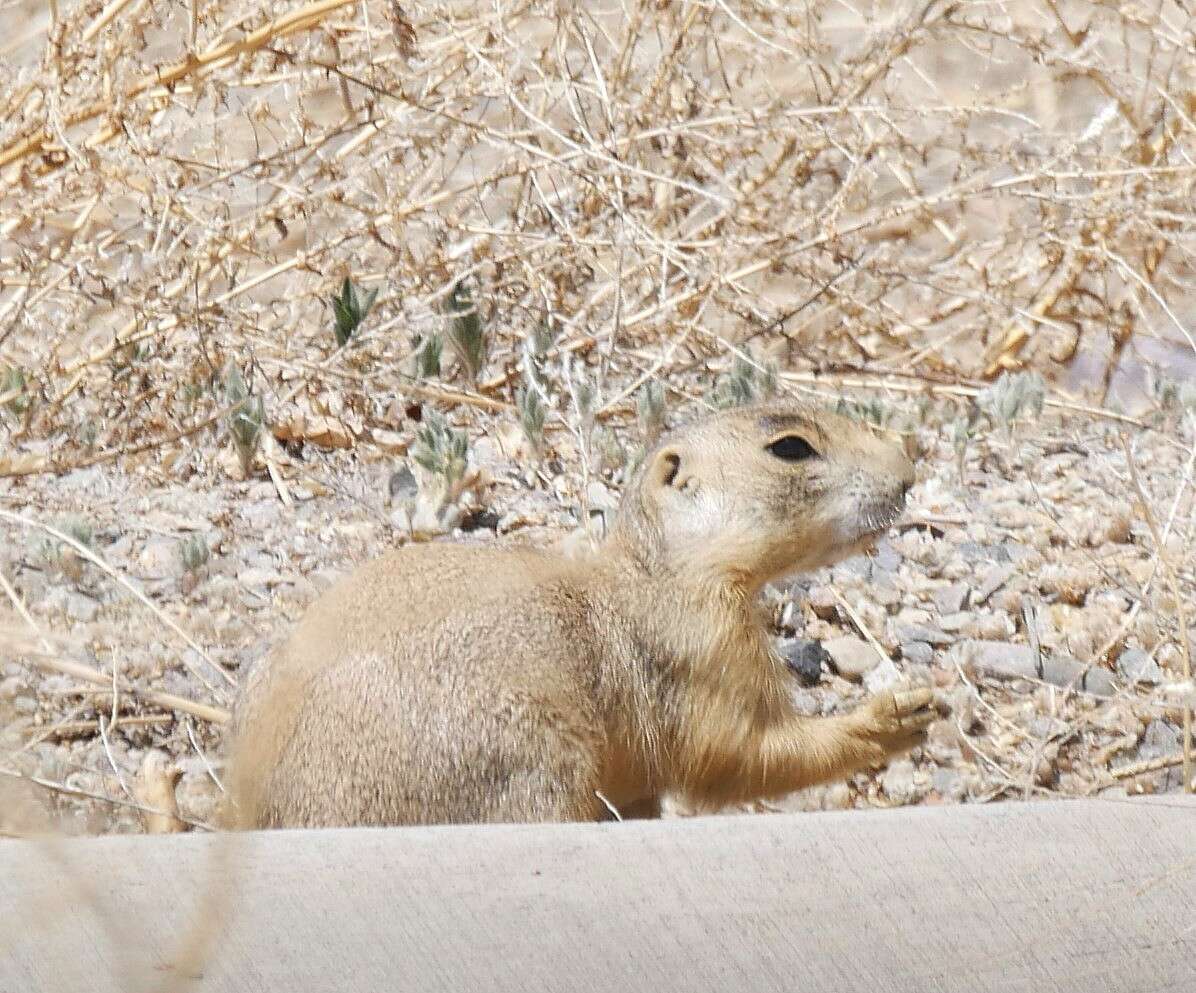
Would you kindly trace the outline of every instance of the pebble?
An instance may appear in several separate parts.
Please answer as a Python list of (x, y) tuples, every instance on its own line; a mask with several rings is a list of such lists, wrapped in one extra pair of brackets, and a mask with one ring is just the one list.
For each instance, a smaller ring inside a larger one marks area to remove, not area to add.
[(968, 584), (961, 582), (956, 582), (935, 591), (932, 595), (933, 600), (941, 616), (945, 616), (957, 614), (962, 611), (967, 601), (969, 590)]
[(867, 690), (873, 694), (879, 693), (892, 688), (905, 681), (904, 677), (891, 660), (885, 659), (864, 675), (864, 684)]
[(66, 614), (72, 619), (84, 623), (89, 623), (94, 620), (99, 611), (99, 604), (95, 599), (80, 593), (72, 592), (67, 594), (64, 605)]
[(900, 568), (902, 557), (888, 538), (884, 538), (877, 542), (876, 549), (872, 557), (874, 568), (887, 573), (895, 572)]
[(931, 776), (931, 788), (944, 799), (954, 802), (962, 800), (966, 793), (966, 787), (962, 775), (955, 768), (936, 767)]
[(818, 696), (800, 689), (792, 695), (795, 711), (802, 716), (819, 716), (822, 711), (822, 704)]
[[(1178, 728), (1166, 720), (1156, 719), (1150, 722), (1140, 742), (1132, 763), (1148, 761), (1175, 755), (1181, 751), (1181, 736)], [(1178, 767), (1173, 767), (1157, 774), (1159, 789), (1165, 791), (1176, 790), (1182, 787), (1182, 770)]]
[(962, 627), (960, 633), (969, 637), (989, 640), (1002, 641), (1007, 640), (1016, 631), (1016, 626), (1013, 620), (1008, 614), (993, 612), (972, 614), (970, 621)]
[(851, 789), (846, 782), (840, 781), (828, 785), (825, 789), (822, 800), (822, 806), (824, 810), (844, 810), (853, 807)]
[(837, 672), (845, 678), (858, 682), (881, 662), (881, 658), (873, 647), (861, 639), (849, 636), (827, 640), (822, 646), (830, 658)]
[(972, 602), (975, 607), (984, 604), (994, 592), (1002, 586), (1014, 575), (1016, 570), (1010, 565), (998, 565), (990, 568), (983, 574), (973, 594)]
[(1063, 687), (1071, 687), (1100, 696), (1110, 696), (1114, 689), (1112, 674), (1100, 667), (1088, 667), (1072, 659), (1043, 656), (1041, 674), (1035, 655), (1030, 646), (1006, 642), (976, 640), (961, 642), (959, 660), (965, 665), (969, 665), (982, 674), (999, 678), (1020, 678), (1039, 679)]
[(17, 697), (21, 691), (25, 686), (25, 681), (16, 676), (10, 676), (0, 681), (0, 700), (11, 700)]
[(814, 615), (820, 619), (826, 621), (835, 620), (838, 616), (838, 604), (830, 588), (825, 586), (815, 586), (810, 589), (807, 602)]
[(1152, 685), (1165, 681), (1165, 676), (1161, 668), (1148, 653), (1140, 649), (1128, 649), (1119, 656), (1117, 663), (1118, 672), (1127, 680), (1132, 683), (1141, 683)]
[(940, 629), (924, 625), (912, 624), (905, 624), (896, 626), (895, 633), (898, 640), (904, 642), (923, 642), (933, 645), (944, 646), (952, 644), (956, 639), (951, 635)]
[(178, 543), (175, 539), (153, 534), (145, 543), (138, 557), (138, 567), (145, 578), (163, 578), (175, 575), (181, 568)]
[(914, 775), (915, 769), (913, 763), (908, 759), (900, 759), (890, 763), (881, 775), (880, 780), (882, 788), (887, 796), (897, 804), (907, 804), (916, 799), (917, 793)]
[(869, 596), (873, 602), (888, 609), (892, 609), (898, 606), (903, 600), (903, 594), (890, 577), (883, 575), (878, 575), (869, 586)]
[(939, 620), (939, 628), (945, 632), (951, 633), (963, 631), (973, 624), (976, 615), (969, 611), (960, 611), (941, 616)]
[(820, 680), (824, 663), (829, 660), (828, 654), (819, 641), (807, 639), (789, 639), (782, 642), (778, 647), (781, 656), (802, 685), (808, 687), (815, 686)]
[(932, 665), (934, 658), (934, 649), (930, 644), (918, 641), (904, 642), (900, 645), (901, 657), (909, 662), (921, 665)]

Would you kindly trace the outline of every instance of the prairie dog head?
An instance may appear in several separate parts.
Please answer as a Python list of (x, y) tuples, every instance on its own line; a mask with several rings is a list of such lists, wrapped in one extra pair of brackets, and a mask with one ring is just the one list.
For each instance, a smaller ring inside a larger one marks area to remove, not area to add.
[(665, 437), (645, 459), (639, 475), (628, 490), (619, 515), (625, 540), (647, 544), (650, 559), (672, 572), (713, 580), (730, 580), (754, 589), (785, 574), (819, 568), (859, 551), (894, 522), (904, 506), (906, 494), (914, 480), (914, 467), (900, 447), (857, 422), (797, 403), (776, 403), (725, 411), (687, 425)]

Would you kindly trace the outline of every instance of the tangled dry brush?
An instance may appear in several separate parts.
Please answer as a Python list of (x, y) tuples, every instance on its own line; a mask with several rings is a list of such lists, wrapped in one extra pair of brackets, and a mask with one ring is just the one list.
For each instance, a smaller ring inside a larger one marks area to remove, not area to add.
[[(847, 387), (963, 405), (1003, 371), (1038, 370), (1051, 384), (1047, 402), (1077, 410), (1175, 399), (1193, 368), (1193, 184), (1196, 179), (1196, 13), (1186, 1), (792, 2), (785, 0), (492, 0), (481, 2), (214, 0), (0, 0), (0, 473), (39, 478), (118, 459), (180, 480), (209, 472), (229, 429), (241, 441), (242, 472), (271, 471), (282, 492), (296, 446), (370, 453), (406, 451), (414, 402), (445, 410), (457, 424), (521, 422), (534, 446), (576, 432), (577, 413), (620, 429), (645, 411), (775, 387), (833, 395)], [(451, 482), (452, 435), (424, 453)]]

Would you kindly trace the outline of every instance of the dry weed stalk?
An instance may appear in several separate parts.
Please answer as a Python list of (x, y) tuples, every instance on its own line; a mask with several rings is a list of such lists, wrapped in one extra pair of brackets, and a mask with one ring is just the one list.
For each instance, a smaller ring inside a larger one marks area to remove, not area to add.
[[(6, 472), (41, 471), (97, 458), (76, 450), (80, 423), (101, 423), (100, 459), (129, 447), (162, 458), (218, 422), (207, 363), (250, 353), (281, 377), (299, 361), (324, 365), (284, 406), (310, 412), (327, 388), (344, 391), (366, 427), (384, 417), (378, 394), (409, 385), (379, 373), (355, 390), (338, 373), (404, 367), (407, 333), (369, 334), (354, 353), (330, 356), (324, 300), (350, 266), (356, 278), (387, 283), (379, 304), (391, 329), (434, 329), (449, 291), (468, 276), (492, 321), (481, 396), (514, 401), (520, 341), (545, 318), (564, 330), (552, 352), (594, 357), (621, 397), (647, 375), (686, 381), (725, 359), (725, 345), (757, 334), (783, 369), (853, 367), (879, 376), (914, 368), (950, 384), (1024, 364), (1057, 368), (1086, 347), (1106, 356), (1105, 387), (1125, 350), (1163, 358), (1192, 337), (1181, 318), (1192, 295), (1190, 227), (1195, 102), (1172, 83), (1186, 52), (1182, 11), (1166, 2), (1151, 14), (1080, 2), (1065, 11), (1016, 1), (977, 8), (936, 0), (868, 8), (634, 3), (606, 11), (528, 0), (476, 4), (321, 1), (290, 9), (255, 0), (190, 5), (117, 3), (59, 11), (44, 43), (21, 39), (1, 70), (0, 359), (28, 377), (29, 412), (4, 428), (26, 446), (55, 441), (53, 460), (10, 452)], [(17, 0), (0, 18), (45, 9)], [(696, 313), (712, 338), (686, 333)]]

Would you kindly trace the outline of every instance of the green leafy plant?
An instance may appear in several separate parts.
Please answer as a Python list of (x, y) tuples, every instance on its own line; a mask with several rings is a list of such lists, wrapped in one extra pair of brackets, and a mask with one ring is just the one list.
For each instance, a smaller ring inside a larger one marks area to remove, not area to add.
[(264, 404), (260, 396), (252, 395), (236, 363), (230, 363), (225, 376), (224, 389), (227, 402), (236, 405), (229, 413), (227, 423), (244, 475), (249, 476), (252, 471), (254, 459), (260, 444), (265, 424)]
[(549, 392), (549, 384), (545, 365), (547, 356), (557, 337), (553, 322), (547, 320), (538, 324), (526, 333), (524, 338), (521, 361), (521, 368), (524, 378), (530, 387), (545, 395)]
[(640, 468), (647, 453), (646, 446), (638, 445), (627, 449), (624, 463), (621, 472), (622, 482), (627, 483), (632, 479)]
[(468, 440), (465, 432), (452, 429), (442, 416), (434, 412), (428, 412), (422, 425), (417, 432), (411, 455), (414, 461), (432, 476), (442, 481), (447, 492), (452, 492), (465, 475), (468, 456)]
[(97, 421), (92, 418), (87, 418), (78, 426), (77, 433), (77, 439), (80, 445), (89, 451), (93, 450), (96, 444), (99, 430)]
[(443, 344), (440, 335), (433, 332), (417, 341), (416, 349), (413, 356), (413, 369), (415, 378), (420, 379), (438, 378), (441, 374), (441, 364)]
[(486, 361), (486, 343), (483, 324), (469, 287), (461, 280), (454, 284), (449, 296), (446, 309), (449, 317), (446, 334), (448, 342), (470, 381), (475, 383)]
[(836, 404), (836, 413), (842, 416), (883, 429), (890, 427), (894, 417), (894, 409), (876, 396), (871, 396), (862, 400), (854, 400), (841, 397)]
[(210, 560), (210, 549), (204, 536), (197, 534), (193, 534), (179, 542), (178, 549), (180, 563), (185, 573), (195, 573), (205, 566)]
[(996, 382), (983, 390), (976, 397), (977, 406), (989, 419), (994, 426), (1004, 426), (1007, 436), (1012, 437), (1014, 424), (1017, 420), (1041, 414), (1045, 399), (1045, 383), (1040, 374), (1024, 372), (1014, 374), (1002, 373)]
[(349, 277), (343, 280), (340, 295), (329, 298), (332, 306), (335, 320), (334, 333), (338, 347), (344, 347), (355, 334), (375, 303), (378, 293), (376, 288), (361, 296)]
[(546, 408), (535, 387), (521, 387), (516, 391), (516, 400), (522, 430), (534, 455), (538, 458), (543, 450)]
[(26, 391), (27, 382), (23, 371), (16, 366), (5, 367), (0, 377), (0, 396), (3, 400), (4, 406), (15, 414), (23, 414), (29, 407), (29, 397)]
[(956, 460), (956, 467), (960, 484), (964, 482), (968, 445), (977, 434), (981, 413), (976, 405), (970, 405), (966, 413), (961, 414), (952, 424), (951, 431), (951, 438)]
[(150, 358), (151, 351), (150, 346), (143, 342), (127, 342), (116, 347), (108, 361), (113, 374), (114, 382), (130, 375), (138, 365), (142, 364)]
[[(76, 581), (81, 577), (84, 561), (72, 547), (53, 536), (45, 536), (37, 540), (33, 548), (35, 555), (49, 567), (57, 569)], [(86, 518), (76, 515), (69, 515), (54, 521), (54, 528), (87, 549), (95, 549), (95, 531), (93, 525)]]
[(730, 371), (717, 380), (709, 396), (710, 401), (715, 407), (725, 409), (767, 399), (776, 393), (778, 373), (775, 363), (767, 363), (761, 368), (737, 354)]
[(1187, 411), (1196, 412), (1196, 383), (1188, 381), (1180, 381), (1167, 377), (1151, 376), (1148, 382), (1150, 393), (1164, 414), (1181, 414)]
[(613, 472), (626, 463), (626, 453), (616, 434), (607, 428), (600, 426), (595, 429), (593, 436), (593, 447), (597, 462), (598, 469), (602, 472)]

